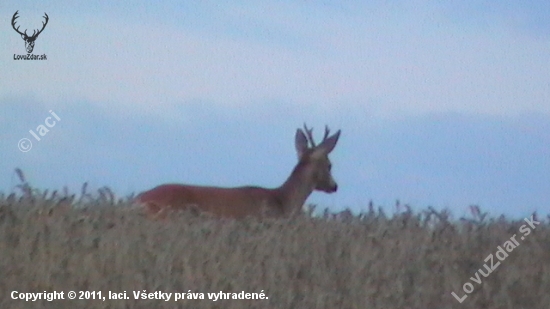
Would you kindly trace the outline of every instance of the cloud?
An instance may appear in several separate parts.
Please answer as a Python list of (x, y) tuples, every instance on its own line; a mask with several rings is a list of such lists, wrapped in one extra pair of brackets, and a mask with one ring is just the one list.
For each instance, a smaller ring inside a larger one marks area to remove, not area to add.
[[(160, 109), (167, 109), (160, 115), (170, 116), (176, 106), (198, 102), (209, 102), (229, 106), (245, 106), (268, 101), (283, 101), (299, 106), (316, 104), (329, 107), (344, 104), (362, 105), (374, 114), (387, 116), (441, 112), (461, 112), (500, 115), (516, 115), (523, 112), (549, 112), (550, 49), (547, 38), (525, 36), (511, 30), (505, 25), (489, 28), (473, 28), (455, 23), (442, 8), (425, 4), (414, 8), (410, 6), (384, 6), (351, 8), (327, 5), (288, 4), (274, 7), (265, 2), (253, 5), (235, 4), (218, 7), (205, 5), (195, 9), (204, 20), (192, 17), (193, 13), (180, 9), (183, 21), (178, 21), (176, 13), (162, 14), (175, 8), (165, 3), (159, 10), (133, 9), (124, 14), (103, 11), (88, 15), (84, 13), (72, 14), (62, 9), (59, 15), (52, 12), (48, 28), (37, 43), (37, 50), (48, 54), (48, 61), (29, 63), (8, 60), (1, 76), (4, 83), (0, 90), (0, 96), (30, 93), (52, 104), (59, 101), (84, 100), (123, 112), (130, 109), (148, 113)], [(5, 55), (22, 49), (20, 39), (11, 33), (5, 38), (9, 43), (0, 52)]]

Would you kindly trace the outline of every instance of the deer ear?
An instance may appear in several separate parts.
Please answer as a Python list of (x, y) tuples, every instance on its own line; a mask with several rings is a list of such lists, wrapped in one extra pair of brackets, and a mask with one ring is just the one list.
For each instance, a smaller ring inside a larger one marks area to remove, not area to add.
[(335, 134), (323, 141), (318, 147), (318, 148), (323, 150), (326, 154), (330, 153), (333, 150), (337, 143), (341, 132), (339, 129)]
[(297, 152), (298, 158), (301, 158), (302, 156), (308, 148), (308, 143), (307, 139), (305, 135), (301, 129), (297, 129), (295, 137), (295, 147)]

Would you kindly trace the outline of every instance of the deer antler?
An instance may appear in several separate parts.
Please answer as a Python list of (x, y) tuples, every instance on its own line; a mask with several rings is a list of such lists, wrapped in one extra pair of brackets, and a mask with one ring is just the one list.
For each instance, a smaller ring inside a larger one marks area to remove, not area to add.
[(43, 31), (47, 24), (49, 20), (49, 17), (45, 12), (43, 18), (45, 18), (45, 22), (43, 22), (43, 28), (37, 31), (39, 32), (35, 32), (38, 30), (33, 30), (33, 34), (30, 36), (27, 35), (27, 31), (26, 29), (24, 33), (20, 31), (19, 30), (20, 26), (19, 25), (16, 29), (16, 19), (20, 17), (21, 16), (17, 16), (18, 12), (17, 10), (12, 17), (12, 21), (11, 23), (14, 30), (18, 33), (23, 36), (27, 39), (36, 39), (37, 36)]
[(19, 27), (15, 28), (16, 23), (16, 19), (20, 17), (18, 15), (17, 17), (18, 11), (16, 11), (13, 16), (12, 19), (11, 23), (14, 30), (21, 35), (23, 35), (27, 36), (25, 30), (25, 33), (23, 33), (19, 31)]
[(43, 26), (41, 30), (40, 30), (35, 34), (34, 35), (34, 31), (33, 29), (33, 33), (32, 37), (36, 37), (43, 31), (47, 24), (49, 20), (48, 14), (44, 13), (46, 15), (42, 17), (45, 18), (45, 22), (43, 22)]
[(330, 131), (328, 125), (325, 125), (325, 131), (323, 139), (321, 143), (322, 143), (326, 140), (328, 136)]
[[(307, 136), (307, 138), (311, 144), (311, 148), (316, 147), (317, 145), (315, 142), (312, 134), (313, 128), (309, 129), (308, 129), (306, 124), (304, 122), (304, 129)], [(330, 132), (330, 131), (327, 124), (325, 127), (325, 131), (323, 139), (321, 143), (324, 142), (327, 138)]]
[(316, 147), (316, 144), (313, 138), (312, 134), (313, 128), (309, 129), (308, 129), (306, 124), (304, 122), (304, 129), (308, 139), (311, 145), (311, 148)]

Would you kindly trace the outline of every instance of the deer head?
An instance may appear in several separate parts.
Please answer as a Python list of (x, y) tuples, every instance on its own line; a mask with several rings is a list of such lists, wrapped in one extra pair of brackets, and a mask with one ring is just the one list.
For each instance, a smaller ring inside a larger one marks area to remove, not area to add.
[(30, 36), (27, 35), (27, 30), (24, 32), (19, 31), (19, 25), (16, 29), (16, 19), (20, 17), (18, 15), (17, 17), (18, 11), (16, 11), (13, 16), (12, 19), (11, 23), (14, 30), (21, 35), (22, 39), (25, 41), (25, 45), (26, 49), (29, 54), (33, 52), (35, 41), (38, 36), (44, 29), (48, 22), (49, 18), (47, 14), (45, 12), (45, 16), (42, 16), (45, 18), (45, 22), (43, 22), (43, 24), (42, 29), (38, 30), (33, 30), (33, 34)]
[(316, 190), (331, 193), (337, 191), (338, 186), (331, 173), (332, 165), (327, 155), (333, 150), (336, 145), (340, 135), (340, 130), (333, 135), (329, 137), (330, 132), (328, 126), (325, 126), (325, 132), (322, 142), (317, 146), (314, 140), (312, 134), (313, 129), (308, 129), (304, 123), (304, 132), (300, 129), (297, 130), (295, 138), (295, 145), (300, 163), (303, 163), (307, 168), (306, 174), (307, 172), (313, 181), (315, 191)]

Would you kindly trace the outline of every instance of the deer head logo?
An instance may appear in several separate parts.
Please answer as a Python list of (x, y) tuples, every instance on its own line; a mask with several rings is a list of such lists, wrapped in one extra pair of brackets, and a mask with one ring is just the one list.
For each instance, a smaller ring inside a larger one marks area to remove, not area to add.
[(17, 17), (18, 12), (17, 10), (13, 16), (11, 23), (14, 30), (21, 35), (22, 39), (25, 41), (25, 45), (26, 49), (29, 54), (33, 52), (35, 41), (38, 36), (44, 29), (47, 24), (49, 19), (48, 14), (44, 13), (45, 22), (43, 22), (43, 24), (42, 29), (38, 30), (33, 30), (33, 34), (31, 36), (27, 35), (27, 29), (23, 32), (19, 31), (19, 25), (16, 29), (16, 19), (20, 17), (18, 15)]

